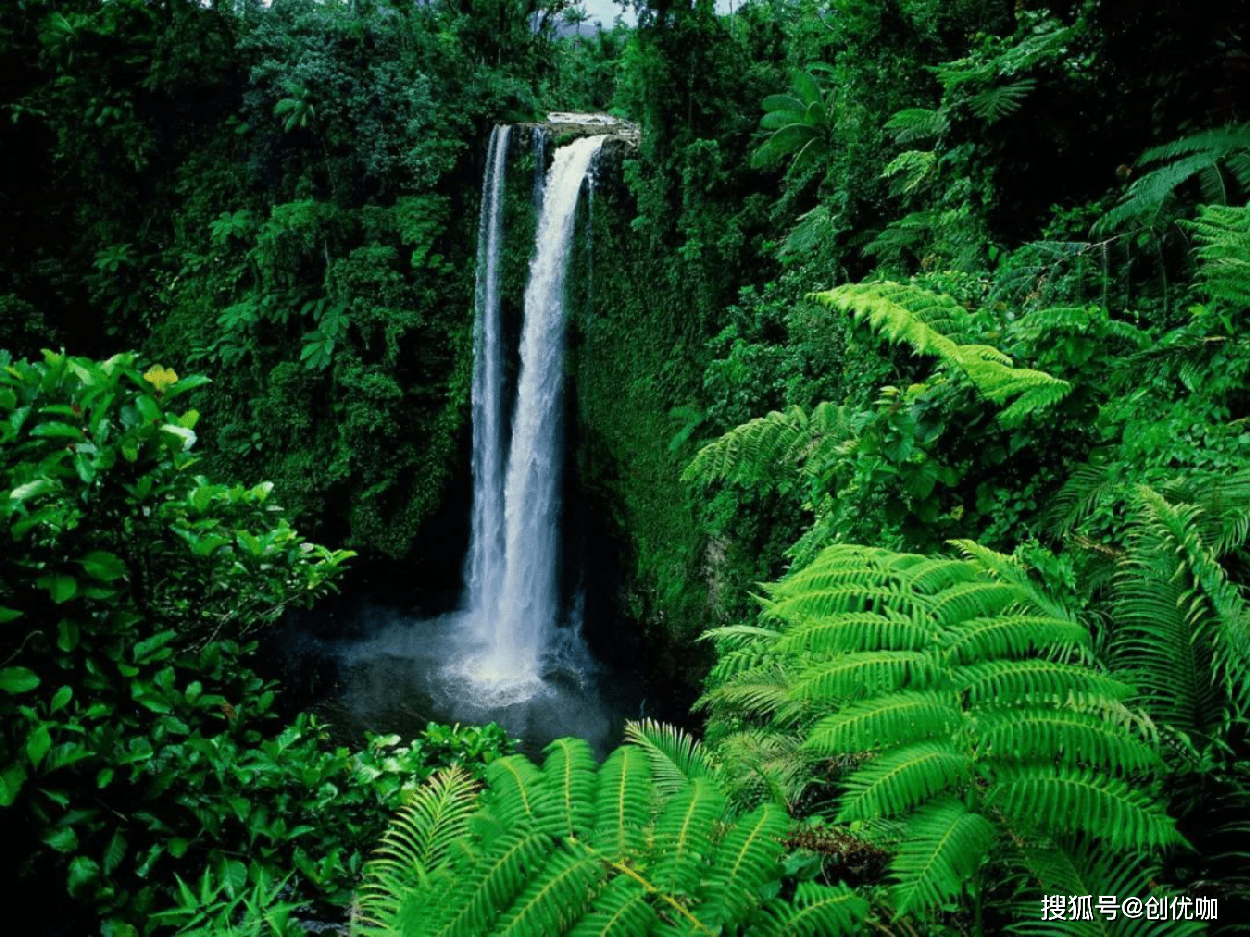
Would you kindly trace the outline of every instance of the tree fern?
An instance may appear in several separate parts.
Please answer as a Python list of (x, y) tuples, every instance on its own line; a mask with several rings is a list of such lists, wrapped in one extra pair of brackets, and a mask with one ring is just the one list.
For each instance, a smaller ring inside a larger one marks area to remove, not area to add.
[(541, 770), (518, 755), (488, 773), (486, 790), (475, 800), (471, 788), (461, 789), (459, 775), (444, 776), (417, 795), (423, 806), (409, 809), (392, 824), (381, 859), (370, 865), (355, 932), (364, 935), (502, 935), (540, 937), (563, 934), (596, 935), (803, 933), (829, 935), (852, 932), (866, 912), (866, 904), (844, 888), (802, 888), (794, 901), (762, 897), (776, 891), (789, 816), (771, 803), (735, 819), (728, 814), (729, 801), (690, 738), (665, 726), (631, 723), (629, 733), (639, 741), (613, 752), (601, 768), (596, 768), (584, 740), (561, 739), (549, 745)]
[(962, 895), (989, 853), (996, 836), (995, 825), (980, 813), (969, 810), (965, 802), (953, 796), (943, 796), (932, 800), (918, 809), (908, 825), (906, 838), (901, 845), (893, 866), (900, 872), (900, 883), (893, 888), (890, 901), (900, 914), (939, 906)]
[(1056, 403), (1070, 392), (1072, 385), (1039, 371), (1014, 367), (1008, 357), (988, 346), (959, 343), (956, 339), (968, 325), (968, 314), (951, 299), (909, 285), (893, 283), (850, 284), (813, 296), (818, 302), (849, 314), (857, 321), (865, 321), (876, 331), (892, 342), (905, 344), (918, 354), (936, 356), (946, 366), (963, 374), (981, 395), (1005, 408), (998, 418), (1006, 426), (1016, 425), (1031, 413)]
[(1196, 252), (1199, 263), (1199, 282), (1210, 298), (1238, 310), (1250, 307), (1250, 208), (1208, 205), (1201, 208), (1195, 221), (1185, 224), (1199, 245)]
[(1199, 179), (1203, 201), (1223, 204), (1229, 201), (1230, 188), (1237, 187), (1243, 195), (1250, 189), (1250, 124), (1233, 124), (1225, 127), (1198, 132), (1144, 152), (1135, 164), (1140, 167), (1154, 167), (1133, 182), (1119, 203), (1094, 225), (1094, 236), (1112, 232), (1131, 220), (1150, 225), (1163, 214), (1181, 186), (1195, 178)]
[(896, 112), (886, 124), (885, 130), (893, 134), (895, 142), (903, 145), (927, 138), (939, 137), (949, 129), (949, 122), (945, 111), (934, 109), (912, 108)]
[[(772, 648), (793, 678), (791, 697), (804, 708), (798, 726), (780, 727), (802, 741), (799, 753), (815, 759), (850, 759), (832, 819), (841, 823), (898, 820), (902, 825), (899, 848), (891, 864), (893, 910), (925, 917), (973, 890), (988, 898), (978, 880), (982, 864), (998, 862), (1014, 842), (1059, 850), (1093, 840), (1138, 856), (1182, 842), (1150, 782), (1161, 768), (1153, 736), (1125, 704), (1134, 689), (1091, 665), (1089, 634), (1060, 603), (1042, 594), (1015, 560), (962, 541), (963, 558), (913, 556), (851, 544), (825, 548), (810, 565), (768, 588), (763, 621), (776, 636), (758, 635), (756, 641)], [(712, 733), (722, 718), (739, 725), (770, 726), (775, 706), (750, 709), (750, 698), (719, 698), (711, 685)]]
[(707, 776), (710, 772), (710, 767), (703, 754), (701, 744), (681, 730), (646, 719), (638, 722), (630, 721), (626, 723), (625, 737), (643, 750), (650, 762), (653, 778), (659, 791), (668, 795), (674, 794), (692, 780)]
[(1031, 841), (1021, 840), (1010, 844), (1004, 853), (1004, 860), (1011, 871), (1004, 884), (1018, 893), (1008, 933), (1025, 937), (1165, 937), (1206, 933), (1204, 923), (1196, 920), (1159, 921), (1143, 916), (1134, 919), (1119, 915), (1114, 921), (1096, 912), (1091, 920), (1041, 920), (1036, 894), (1153, 897), (1165, 900), (1177, 894), (1157, 884), (1161, 877), (1158, 863), (1137, 853), (1123, 853), (1103, 847), (1075, 844), (1062, 848)]
[(1200, 521), (1205, 512), (1196, 505), (1173, 505), (1151, 489), (1139, 488), (1136, 500), (1136, 519), (1117, 581), (1116, 624), (1113, 659), (1140, 687), (1145, 705), (1162, 721), (1190, 733), (1207, 736), (1230, 715), (1243, 715), (1250, 700), (1250, 611), (1238, 589), (1229, 582), (1211, 542), (1203, 539)]
[(403, 899), (446, 859), (453, 843), (466, 834), (469, 818), (477, 806), (477, 784), (466, 772), (456, 766), (433, 776), (400, 811), (384, 835), (376, 857), (366, 870), (368, 883), (362, 893), (362, 908), (365, 915), (374, 920), (379, 916), (398, 917), (404, 914)]
[(815, 475), (852, 441), (866, 421), (868, 413), (821, 402), (808, 415), (801, 407), (792, 406), (783, 412), (774, 411), (764, 417), (749, 421), (702, 448), (682, 475), (683, 480), (707, 484), (716, 481), (727, 481), (742, 484), (757, 484), (765, 480), (775, 483), (788, 470), (796, 475)]

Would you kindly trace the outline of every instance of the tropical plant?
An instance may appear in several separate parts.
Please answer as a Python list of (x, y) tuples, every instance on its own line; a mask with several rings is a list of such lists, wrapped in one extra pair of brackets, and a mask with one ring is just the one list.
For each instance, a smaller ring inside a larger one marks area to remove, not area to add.
[[(1212, 301), (1222, 303), (1234, 310), (1250, 309), (1250, 208), (1215, 205), (1203, 205), (1195, 220), (1186, 224), (1197, 242), (1198, 282)], [(1250, 161), (1250, 140), (1248, 140), (1246, 158)]]
[(1093, 233), (1097, 236), (1114, 231), (1131, 221), (1149, 228), (1172, 217), (1170, 209), (1176, 205), (1176, 193), (1185, 184), (1197, 178), (1204, 202), (1224, 205), (1244, 198), (1250, 191), (1250, 124), (1241, 123), (1191, 134), (1165, 144), (1148, 149), (1136, 160), (1136, 166), (1148, 170), (1131, 183), (1118, 204), (1104, 215), (1094, 226)]
[(909, 285), (886, 283), (848, 284), (814, 296), (817, 302), (850, 314), (855, 321), (865, 321), (888, 340), (908, 346), (917, 354), (937, 356), (945, 367), (966, 378), (980, 395), (1004, 408), (997, 418), (1006, 427), (1017, 426), (1031, 414), (1056, 403), (1071, 391), (1071, 385), (1040, 371), (1014, 367), (1011, 358), (991, 346), (959, 342), (973, 327), (968, 313), (951, 298)]
[(480, 792), (464, 774), (453, 771), (436, 776), (391, 824), (378, 859), (370, 866), (356, 932), (363, 935), (473, 934), (712, 934), (732, 931), (747, 934), (836, 934), (851, 932), (866, 913), (866, 903), (848, 889), (801, 882), (790, 901), (775, 896), (789, 817), (771, 803), (739, 817), (728, 812), (728, 802), (694, 748), (655, 726), (635, 726), (631, 731), (642, 743), (620, 747), (598, 768), (584, 740), (560, 739), (550, 744), (541, 769), (520, 755), (499, 760), (488, 769), (486, 788)]
[(760, 128), (771, 132), (765, 141), (751, 155), (751, 165), (758, 167), (769, 167), (789, 157), (792, 171), (800, 172), (826, 156), (831, 145), (834, 122), (833, 99), (825, 94), (813, 73), (828, 73), (832, 71), (826, 64), (818, 63), (803, 71), (796, 71), (792, 79), (790, 94), (772, 95), (764, 99), (763, 106), (766, 112), (760, 121)]
[(254, 633), (292, 608), (327, 594), (350, 554), (304, 541), (270, 500), (270, 488), (215, 485), (195, 472), (196, 412), (177, 405), (204, 381), (155, 366), (141, 373), (130, 354), (99, 362), (47, 352), (41, 362), (7, 361), (0, 375), (0, 533), (6, 545), (0, 565), (0, 718), (0, 818), (11, 844), (4, 856), (6, 874), (27, 884), (53, 883), (120, 936), (132, 934), (169, 898), (175, 875), (213, 877), (194, 908), (233, 909), (246, 891), (259, 902), (278, 879), (292, 875), (287, 896), (346, 902), (387, 811), (439, 765), (462, 764), (475, 771), (512, 745), (498, 726), (464, 729), (435, 726), (406, 745), (396, 736), (373, 739), (363, 751), (327, 748), (322, 727), (307, 716), (284, 728), (274, 714), (276, 688), (253, 671)]
[[(715, 731), (727, 735), (765, 731), (794, 738), (808, 788), (836, 798), (830, 811), (836, 823), (874, 825), (895, 843), (889, 904), (897, 914), (930, 917), (967, 898), (980, 931), (984, 917), (1034, 928), (1039, 895), (1080, 883), (1071, 894), (1098, 894), (1096, 883), (1118, 875), (1146, 890), (1154, 855), (1183, 843), (1155, 788), (1161, 767), (1152, 722), (1126, 706), (1134, 687), (1110, 676), (1093, 660), (1089, 633), (1065, 608), (1037, 588), (1016, 560), (961, 541), (962, 559), (908, 555), (858, 545), (831, 545), (807, 566), (767, 589), (760, 625), (711, 631), (722, 654), (705, 696)], [(997, 892), (1004, 875), (1020, 877), (1018, 895)], [(821, 781), (822, 764), (842, 766), (832, 787)]]

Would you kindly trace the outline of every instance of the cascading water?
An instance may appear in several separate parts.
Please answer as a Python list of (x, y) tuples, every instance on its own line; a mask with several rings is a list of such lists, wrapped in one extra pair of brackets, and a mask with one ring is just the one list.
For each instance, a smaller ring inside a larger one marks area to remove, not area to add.
[[(559, 615), (560, 513), (564, 352), (564, 287), (578, 200), (591, 163), (606, 136), (584, 137), (556, 151), (546, 182), (525, 298), (520, 371), (508, 462), (503, 489), (504, 530), (502, 563), (483, 563), (480, 568), (496, 578), (470, 577), (468, 607), (478, 618), (478, 632), (487, 637), (485, 655), (469, 663), (473, 676), (500, 689), (524, 690), (541, 681), (543, 655), (549, 648)], [(494, 497), (497, 479), (485, 471), (474, 480)], [(494, 543), (494, 529), (473, 530), (472, 543)], [(497, 221), (489, 221), (486, 281), (491, 277), (490, 255)], [(499, 351), (480, 346), (481, 357), (499, 359)], [(491, 438), (482, 439), (483, 449), (495, 445)], [(475, 491), (475, 525), (480, 520), (476, 507), (480, 499)], [(481, 522), (492, 520), (483, 509)], [(478, 373), (487, 371), (479, 359)], [(475, 424), (475, 457), (478, 442)]]
[(562, 622), (561, 560), (565, 318), (564, 285), (571, 258), (578, 201), (592, 162), (606, 136), (585, 137), (557, 150), (543, 186), (535, 245), (526, 289), (516, 388), (506, 380), (514, 350), (507, 346), (501, 308), (506, 171), (510, 134), (506, 126), (492, 132), (483, 184), (475, 296), (475, 353), (472, 395), (473, 485), (470, 544), (464, 565), (465, 593), (460, 610), (421, 621), (383, 608), (365, 607), (360, 613), (367, 638), (339, 643), (335, 649), (344, 669), (333, 718), (357, 729), (410, 733), (430, 720), (471, 724), (498, 721), (534, 755), (551, 739), (570, 734), (586, 738), (603, 754), (621, 732), (620, 714), (638, 709), (629, 680), (618, 675), (604, 687), (578, 630), (585, 598), (580, 585)]
[(472, 395), (473, 453), (472, 457), (473, 497), (471, 536), (466, 573), (471, 612), (478, 623), (486, 623), (486, 610), (498, 607), (504, 555), (504, 515), (502, 409), (503, 373), (500, 309), (500, 263), (503, 238), (503, 201), (510, 126), (496, 126), (491, 134), (482, 192), (475, 292), (474, 376)]

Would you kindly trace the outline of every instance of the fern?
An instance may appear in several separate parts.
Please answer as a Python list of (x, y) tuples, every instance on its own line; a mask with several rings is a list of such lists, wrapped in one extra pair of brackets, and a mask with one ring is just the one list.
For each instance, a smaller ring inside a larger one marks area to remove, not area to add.
[(1019, 110), (1023, 100), (1036, 86), (1036, 81), (1032, 79), (1022, 79), (1010, 84), (997, 86), (978, 93), (970, 99), (969, 103), (974, 113), (988, 123), (993, 123)]
[(1204, 201), (1226, 203), (1229, 182), (1236, 184), (1244, 194), (1250, 187), (1250, 124), (1235, 124), (1190, 135), (1164, 145), (1148, 149), (1137, 161), (1137, 166), (1146, 167), (1159, 163), (1131, 184), (1120, 202), (1094, 225), (1094, 235), (1100, 236), (1133, 221), (1150, 225), (1165, 215), (1179, 187), (1199, 177)]
[(712, 772), (703, 754), (701, 745), (681, 730), (647, 719), (640, 722), (626, 722), (625, 734), (627, 739), (642, 749), (650, 762), (653, 777), (658, 790), (663, 794), (672, 795), (694, 779), (704, 777)]
[(907, 837), (901, 846), (894, 865), (902, 881), (892, 889), (891, 902), (900, 914), (939, 906), (964, 894), (996, 836), (995, 826), (982, 814), (969, 810), (966, 804), (954, 796), (937, 797), (917, 810), (907, 828)]
[[(1182, 842), (1149, 780), (1162, 770), (1154, 734), (1126, 705), (1134, 689), (1091, 665), (1090, 636), (1063, 605), (1042, 593), (1017, 561), (969, 542), (958, 543), (964, 559), (910, 555), (855, 545), (834, 545), (821, 552), (810, 565), (770, 587), (762, 620), (768, 627), (751, 645), (762, 655), (770, 649), (792, 677), (791, 699), (800, 706), (798, 725), (776, 722), (777, 703), (707, 691), (714, 732), (722, 718), (802, 740), (799, 755), (849, 764), (834, 817), (836, 823), (898, 821), (900, 846), (891, 864), (893, 911), (926, 917), (977, 890), (981, 865), (1022, 842), (1060, 851), (1077, 842), (1100, 842), (1138, 858)], [(913, 321), (913, 340), (942, 348), (942, 338), (929, 338)]]
[(945, 113), (940, 110), (913, 108), (896, 112), (886, 124), (885, 129), (894, 135), (895, 142), (904, 145), (922, 139), (939, 137), (949, 129), (949, 122)]
[(937, 162), (936, 154), (931, 151), (908, 150), (894, 158), (882, 172), (881, 177), (891, 179), (891, 194), (900, 195), (911, 194), (932, 178)]
[(1071, 391), (1071, 385), (1039, 371), (1015, 368), (1008, 357), (987, 346), (959, 343), (954, 339), (967, 326), (968, 314), (949, 297), (939, 296), (913, 286), (895, 283), (848, 284), (814, 296), (818, 302), (849, 314), (857, 321), (865, 321), (876, 331), (892, 342), (905, 344), (918, 354), (936, 356), (946, 366), (963, 374), (981, 395), (1006, 409), (998, 417), (1003, 426), (1016, 426), (1032, 413), (1055, 404)]
[(689, 738), (667, 726), (629, 724), (637, 743), (617, 749), (598, 770), (583, 740), (562, 739), (550, 744), (541, 770), (518, 755), (488, 774), (487, 788), (479, 798), (461, 774), (440, 775), (389, 828), (381, 858), (370, 864), (355, 933), (362, 935), (500, 935), (534, 937), (563, 934), (614, 935), (756, 933), (850, 933), (866, 914), (866, 904), (845, 889), (802, 890), (793, 903), (762, 897), (776, 893), (789, 816), (771, 803), (735, 820), (727, 815), (728, 799)]
[(1207, 737), (1230, 716), (1243, 716), (1250, 701), (1250, 611), (1239, 591), (1228, 581), (1213, 547), (1226, 542), (1219, 524), (1204, 540), (1201, 521), (1205, 513), (1198, 505), (1171, 504), (1155, 491), (1140, 487), (1136, 497), (1136, 519), (1116, 584), (1116, 629), (1112, 659), (1138, 684), (1144, 704), (1158, 720), (1199, 737)]
[(793, 406), (782, 412), (775, 411), (740, 426), (702, 448), (684, 472), (681, 479), (706, 484), (719, 481), (750, 485), (766, 482), (775, 484), (789, 474), (800, 477), (814, 477), (851, 442), (869, 418), (867, 413), (822, 402), (814, 408), (809, 416), (801, 407)]
[(466, 834), (469, 817), (476, 808), (477, 784), (463, 769), (452, 767), (431, 777), (399, 813), (384, 835), (377, 856), (366, 869), (368, 884), (361, 892), (361, 914), (363, 919), (373, 921), (403, 914), (402, 897), (426, 879), (431, 871), (445, 861), (454, 842)]
[(1202, 206), (1196, 220), (1185, 225), (1193, 234), (1199, 245), (1196, 252), (1199, 263), (1199, 282), (1212, 300), (1224, 303), (1235, 309), (1250, 309), (1250, 209), (1243, 207), (1228, 207), (1217, 205)]

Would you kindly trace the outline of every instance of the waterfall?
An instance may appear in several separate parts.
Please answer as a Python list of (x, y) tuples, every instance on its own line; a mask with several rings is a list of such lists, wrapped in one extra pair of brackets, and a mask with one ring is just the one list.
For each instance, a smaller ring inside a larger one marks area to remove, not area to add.
[[(525, 294), (519, 349), (513, 346), (510, 302), (500, 306), (504, 287), (505, 179), (510, 147), (516, 151), (518, 134), (500, 126), (491, 134), (483, 181), (474, 306), (474, 360), (472, 380), (472, 504), (470, 544), (464, 563), (465, 593), (460, 608), (420, 621), (386, 607), (366, 605), (359, 610), (361, 639), (342, 641), (335, 647), (344, 680), (337, 693), (345, 716), (359, 730), (414, 733), (430, 721), (478, 725), (497, 720), (535, 758), (553, 738), (571, 735), (587, 738), (601, 757), (621, 738), (617, 715), (636, 711), (629, 676), (616, 673), (606, 684), (579, 631), (587, 603), (586, 582), (562, 584), (562, 544), (576, 552), (563, 504), (564, 418), (565, 277), (572, 260), (574, 230), (580, 192), (604, 137), (585, 138), (557, 150), (539, 193), (537, 234)], [(522, 179), (521, 190), (511, 192), (511, 205), (529, 208), (529, 179)]]
[(484, 177), (480, 218), (475, 289), (474, 372), (472, 391), (473, 452), (472, 456), (473, 508), (470, 545), (466, 573), (470, 609), (476, 621), (484, 623), (487, 614), (498, 606), (504, 559), (504, 513), (502, 420), (503, 366), (500, 313), (500, 259), (503, 237), (503, 202), (510, 126), (496, 126), (491, 134)]
[[(606, 137), (584, 137), (556, 151), (544, 185), (534, 252), (525, 293), (519, 375), (506, 473), (499, 475), (501, 377), (492, 377), (491, 368), (500, 368), (498, 313), (498, 259), (505, 132), (492, 139), (494, 161), (484, 184), (483, 215), (484, 247), (479, 250), (479, 293), (474, 395), (474, 506), (468, 606), (485, 646), (483, 655), (469, 666), (478, 679), (498, 686), (531, 687), (541, 680), (544, 653), (549, 649), (560, 613), (561, 475), (563, 459), (564, 287), (579, 196), (591, 162)], [(491, 192), (488, 217), (487, 189)]]

